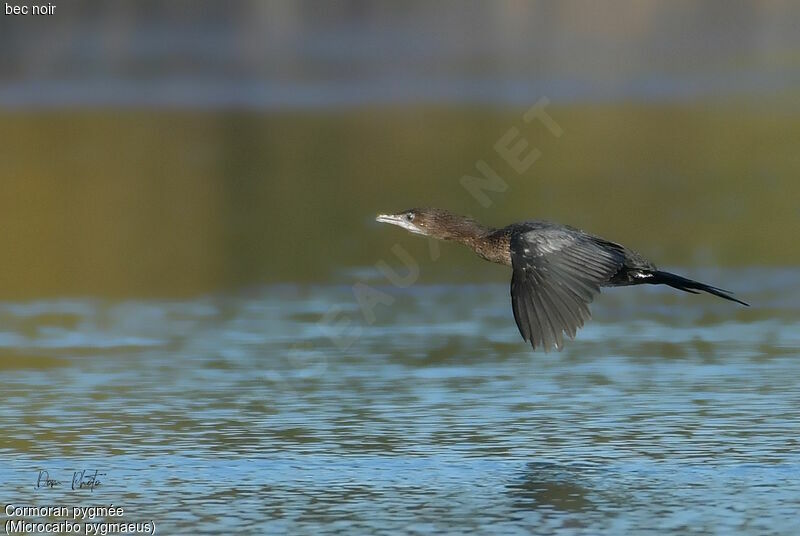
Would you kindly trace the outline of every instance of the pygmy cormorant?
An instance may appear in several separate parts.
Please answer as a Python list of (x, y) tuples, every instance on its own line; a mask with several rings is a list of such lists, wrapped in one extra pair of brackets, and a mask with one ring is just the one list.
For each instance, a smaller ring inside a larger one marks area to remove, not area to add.
[(574, 339), (578, 329), (590, 318), (589, 304), (604, 286), (621, 286), (645, 284), (664, 284), (677, 289), (696, 294), (701, 291), (745, 305), (749, 304), (734, 297), (731, 292), (663, 271), (634, 251), (621, 245), (567, 226), (545, 221), (525, 221), (497, 229), (485, 227), (473, 219), (434, 208), (416, 208), (393, 214), (377, 216), (376, 221), (399, 226), (413, 233), (464, 244), (484, 259), (512, 267), (511, 296), (514, 317), (522, 337), (535, 348), (542, 347), (546, 352), (554, 346), (560, 350), (563, 346), (563, 333)]

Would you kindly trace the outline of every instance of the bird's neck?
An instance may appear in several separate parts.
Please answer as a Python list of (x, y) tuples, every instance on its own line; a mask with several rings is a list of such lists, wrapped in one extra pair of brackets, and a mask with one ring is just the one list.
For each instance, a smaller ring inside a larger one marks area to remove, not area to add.
[(473, 250), (477, 255), (486, 260), (500, 264), (511, 265), (508, 235), (504, 231), (484, 226), (473, 220), (465, 220), (451, 230), (443, 239), (460, 243)]

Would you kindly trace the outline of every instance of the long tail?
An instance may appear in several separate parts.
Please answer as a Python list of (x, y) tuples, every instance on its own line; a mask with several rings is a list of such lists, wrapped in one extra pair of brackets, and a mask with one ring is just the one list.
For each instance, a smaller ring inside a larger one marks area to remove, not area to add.
[(682, 290), (690, 293), (697, 294), (701, 291), (732, 301), (741, 304), (745, 306), (749, 306), (749, 304), (734, 297), (732, 292), (702, 283), (665, 271), (654, 271), (651, 278), (647, 279), (647, 283), (654, 284), (664, 284), (676, 289)]

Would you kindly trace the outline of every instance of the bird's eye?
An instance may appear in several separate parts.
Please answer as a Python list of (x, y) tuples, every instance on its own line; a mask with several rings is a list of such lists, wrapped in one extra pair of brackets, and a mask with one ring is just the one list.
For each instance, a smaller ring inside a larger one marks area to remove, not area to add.
[(414, 220), (414, 214), (410, 212), (405, 215), (405, 219), (410, 222)]

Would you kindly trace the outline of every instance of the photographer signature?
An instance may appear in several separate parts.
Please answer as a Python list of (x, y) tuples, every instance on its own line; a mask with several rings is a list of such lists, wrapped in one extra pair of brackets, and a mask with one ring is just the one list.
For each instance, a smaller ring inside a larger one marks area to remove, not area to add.
[[(80, 489), (88, 489), (92, 491), (103, 483), (99, 477), (105, 477), (107, 473), (99, 473), (98, 470), (82, 470), (73, 472), (71, 484), (71, 489), (75, 490)], [(56, 479), (52, 478), (47, 470), (39, 470), (35, 488), (54, 488), (61, 485), (61, 481)]]

